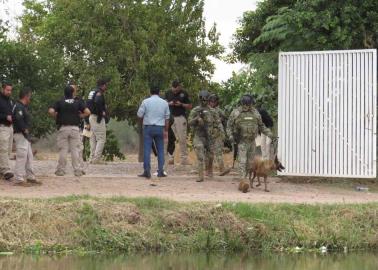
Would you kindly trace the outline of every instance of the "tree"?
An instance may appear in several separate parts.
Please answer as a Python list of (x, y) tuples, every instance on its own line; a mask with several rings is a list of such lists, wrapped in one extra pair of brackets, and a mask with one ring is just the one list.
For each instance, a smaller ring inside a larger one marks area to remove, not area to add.
[(55, 129), (55, 124), (52, 120), (47, 118), (47, 109), (58, 96), (62, 96), (64, 83), (64, 77), (61, 68), (62, 66), (59, 60), (54, 57), (54, 54), (47, 50), (41, 50), (37, 53), (31, 46), (2, 38), (0, 41), (0, 81), (6, 81), (11, 82), (14, 86), (14, 93), (13, 98), (17, 99), (18, 91), (23, 87), (27, 86), (32, 88), (33, 92), (33, 100), (31, 106), (31, 112), (33, 116), (33, 123), (32, 132), (37, 138), (47, 134)]
[(284, 7), (290, 7), (297, 1), (291, 0), (265, 0), (258, 3), (256, 10), (252, 11), (248, 11), (244, 13), (242, 18), (240, 21), (240, 26), (234, 35), (234, 40), (231, 45), (233, 49), (233, 53), (234, 59), (245, 63), (249, 62), (250, 55), (253, 53), (260, 53), (269, 52), (277, 49), (277, 44), (273, 43), (263, 43), (255, 44), (254, 42), (261, 34), (268, 18), (272, 16), (277, 14), (280, 9)]
[[(232, 78), (228, 85), (232, 85), (236, 81), (243, 79), (251, 82), (249, 90), (266, 97), (267, 106), (274, 115), (277, 109), (277, 96), (278, 82), (277, 78), (278, 68), (278, 52), (285, 51), (323, 50), (374, 48), (378, 47), (378, 1), (370, 0), (338, 0), (334, 1), (320, 0), (301, 0), (297, 1), (291, 0), (266, 0), (260, 3), (255, 11), (246, 12), (241, 21), (241, 26), (237, 31), (234, 37), (233, 50), (233, 58), (250, 64), (250, 69), (254, 72), (247, 74), (243, 73)], [(245, 76), (253, 76), (246, 80)]]
[(133, 120), (138, 105), (147, 94), (149, 85), (156, 84), (167, 88), (172, 79), (179, 78), (190, 92), (194, 93), (199, 90), (200, 86), (208, 84), (209, 76), (214, 72), (214, 67), (208, 56), (218, 57), (223, 49), (218, 42), (218, 34), (215, 26), (206, 35), (203, 14), (203, 0), (119, 0), (115, 1), (103, 0), (51, 0), (43, 2), (35, 0), (28, 0), (24, 2), (26, 12), (22, 17), (22, 27), (20, 33), (22, 42), (33, 44), (37, 48), (54, 48), (64, 63), (64, 76), (73, 78), (79, 82), (80, 86), (88, 92), (94, 85), (96, 79), (100, 76), (111, 77), (111, 82), (107, 97), (110, 109), (111, 116), (121, 120), (126, 119)]

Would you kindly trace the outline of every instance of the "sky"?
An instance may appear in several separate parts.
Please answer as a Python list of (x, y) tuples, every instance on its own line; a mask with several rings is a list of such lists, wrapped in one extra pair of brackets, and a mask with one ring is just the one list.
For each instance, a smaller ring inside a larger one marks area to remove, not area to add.
[[(205, 5), (204, 14), (206, 21), (206, 27), (208, 30), (212, 27), (213, 23), (217, 23), (217, 29), (220, 34), (220, 42), (226, 49), (226, 53), (231, 51), (230, 50), (229, 46), (232, 41), (232, 37), (238, 26), (238, 21), (242, 16), (244, 11), (253, 10), (256, 8), (256, 4), (258, 0), (205, 0)], [(0, 18), (10, 20), (11, 26), (15, 27), (17, 23), (16, 17), (22, 15), (22, 0), (0, 0)], [(212, 79), (213, 81), (220, 82), (225, 81), (231, 77), (233, 71), (237, 72), (244, 66), (239, 63), (233, 64), (229, 64), (216, 59), (212, 59), (215, 65), (216, 69)]]

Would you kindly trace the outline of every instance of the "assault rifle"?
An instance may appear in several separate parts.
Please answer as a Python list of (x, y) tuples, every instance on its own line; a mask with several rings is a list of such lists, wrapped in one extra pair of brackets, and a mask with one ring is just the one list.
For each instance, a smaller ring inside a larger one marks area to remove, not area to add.
[(238, 154), (238, 142), (237, 144), (236, 142), (232, 144), (233, 150), (233, 163), (232, 168), (233, 170), (235, 166), (235, 162), (237, 158)]

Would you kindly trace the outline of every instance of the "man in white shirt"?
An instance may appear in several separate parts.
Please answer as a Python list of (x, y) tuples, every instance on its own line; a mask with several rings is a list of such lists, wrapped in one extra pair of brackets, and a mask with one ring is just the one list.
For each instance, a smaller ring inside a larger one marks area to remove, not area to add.
[(144, 151), (143, 156), (144, 162), (143, 166), (145, 171), (139, 177), (151, 178), (151, 158), (150, 158), (153, 140), (155, 142), (158, 154), (158, 177), (165, 177), (164, 170), (164, 139), (167, 139), (168, 134), (169, 120), (170, 115), (169, 106), (167, 102), (159, 96), (160, 91), (159, 87), (154, 86), (150, 88), (151, 96), (143, 101), (137, 112), (137, 116), (141, 119), (143, 119), (143, 131)]

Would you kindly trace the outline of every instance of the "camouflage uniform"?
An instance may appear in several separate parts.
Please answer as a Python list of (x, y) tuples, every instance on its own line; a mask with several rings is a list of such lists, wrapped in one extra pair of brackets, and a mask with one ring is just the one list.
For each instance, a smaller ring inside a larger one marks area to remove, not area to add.
[(243, 107), (234, 119), (231, 134), (237, 137), (238, 143), (238, 153), (239, 173), (242, 180), (247, 176), (248, 166), (249, 163), (255, 153), (255, 139), (260, 132), (264, 134), (269, 137), (272, 137), (272, 133), (263, 123), (260, 115), (258, 111), (252, 106)]
[[(214, 153), (214, 157), (217, 164), (221, 173), (225, 171), (224, 161), (223, 156), (223, 152), (225, 137), (225, 131), (222, 123), (221, 127), (215, 127), (215, 132)], [(221, 121), (226, 118), (224, 112), (219, 107), (215, 107), (213, 110)]]
[[(214, 147), (217, 129), (223, 128), (221, 122), (214, 109), (202, 105), (194, 108), (190, 113), (188, 123), (193, 129), (194, 136), (193, 140), (193, 144), (197, 157), (197, 161), (199, 177), (199, 181), (204, 181), (204, 166), (209, 176), (212, 176), (212, 170), (214, 155)], [(203, 119), (203, 126), (200, 122), (199, 118)], [(202, 111), (203, 117), (204, 118), (200, 117)]]
[(235, 140), (233, 132), (234, 132), (235, 121), (237, 117), (238, 117), (242, 110), (242, 106), (238, 106), (240, 107), (235, 108), (231, 113), (228, 119), (227, 124), (226, 133), (227, 131), (227, 136), (230, 138), (231, 142), (231, 143), (235, 143)]

